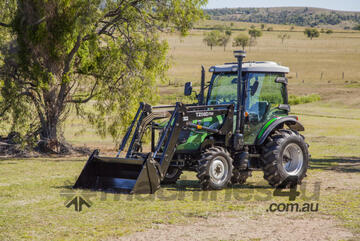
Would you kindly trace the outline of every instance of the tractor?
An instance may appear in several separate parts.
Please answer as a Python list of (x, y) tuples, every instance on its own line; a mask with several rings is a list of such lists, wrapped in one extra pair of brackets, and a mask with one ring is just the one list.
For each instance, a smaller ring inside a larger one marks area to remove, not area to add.
[[(282, 186), (285, 180), (292, 180), (289, 185), (299, 185), (306, 175), (310, 157), (307, 143), (299, 132), (304, 131), (303, 125), (298, 121), (298, 117), (289, 115), (290, 109), (288, 102), (288, 80), (285, 76), (290, 69), (273, 62), (243, 62), (247, 54), (243, 51), (233, 51), (237, 62), (211, 67), (212, 76), (210, 82), (205, 83), (205, 70), (202, 66), (201, 84), (199, 94), (195, 93), (197, 101), (193, 104), (184, 104), (178, 101), (175, 105), (159, 106), (152, 106), (142, 102), (121, 143), (116, 157), (99, 156), (99, 150), (94, 150), (73, 187), (77, 188), (99, 190), (110, 192), (135, 194), (154, 193), (160, 188), (161, 184), (173, 184), (179, 179), (183, 171), (195, 171), (202, 190), (219, 190), (231, 185), (244, 184), (254, 170), (262, 170), (265, 178), (272, 187)], [(186, 82), (183, 95), (190, 96), (194, 94), (191, 82)], [(143, 153), (145, 136), (151, 139), (151, 150)]]

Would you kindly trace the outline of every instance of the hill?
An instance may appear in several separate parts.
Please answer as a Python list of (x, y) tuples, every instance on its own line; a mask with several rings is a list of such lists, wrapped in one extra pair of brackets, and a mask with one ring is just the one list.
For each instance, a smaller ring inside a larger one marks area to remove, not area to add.
[(316, 8), (300, 7), (283, 7), (279, 8), (233, 8), (211, 9), (204, 10), (212, 20), (233, 21), (237, 21), (258, 23), (281, 24), (296, 25), (301, 26), (324, 27), (322, 26), (331, 27), (344, 28), (346, 29), (351, 28), (360, 23), (360, 12), (347, 12)]

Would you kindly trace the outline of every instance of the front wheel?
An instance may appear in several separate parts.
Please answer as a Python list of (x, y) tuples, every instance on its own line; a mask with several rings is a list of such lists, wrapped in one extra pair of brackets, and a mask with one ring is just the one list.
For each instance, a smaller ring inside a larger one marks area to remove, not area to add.
[(306, 174), (309, 161), (309, 155), (308, 146), (303, 136), (296, 132), (291, 130), (278, 130), (269, 137), (262, 149), (263, 151), (262, 159), (264, 164), (263, 169), (264, 173), (264, 177), (269, 183), (271, 185), (276, 187), (283, 183), (288, 177), (296, 177), (298, 183), (289, 183), (289, 185), (300, 184)]
[(225, 188), (229, 183), (231, 179), (233, 171), (233, 160), (230, 155), (230, 154), (225, 148), (221, 147), (213, 147), (208, 149), (203, 153), (202, 158), (199, 162), (198, 172), (197, 176), (200, 180), (200, 184), (203, 190), (219, 190)]

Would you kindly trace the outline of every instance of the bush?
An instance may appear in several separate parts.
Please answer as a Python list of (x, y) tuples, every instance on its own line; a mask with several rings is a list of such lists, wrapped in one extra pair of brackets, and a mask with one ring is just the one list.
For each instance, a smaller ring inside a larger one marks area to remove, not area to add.
[(320, 101), (321, 99), (320, 95), (316, 94), (309, 94), (311, 95), (300, 96), (290, 95), (289, 97), (289, 101), (288, 101), (290, 105), (294, 105), (310, 103)]
[(318, 29), (314, 28), (307, 28), (306, 30), (305, 28), (304, 34), (309, 38), (312, 40), (314, 38), (318, 38), (320, 35), (320, 33)]
[(359, 30), (360, 32), (360, 24), (359, 24), (352, 29), (354, 30)]

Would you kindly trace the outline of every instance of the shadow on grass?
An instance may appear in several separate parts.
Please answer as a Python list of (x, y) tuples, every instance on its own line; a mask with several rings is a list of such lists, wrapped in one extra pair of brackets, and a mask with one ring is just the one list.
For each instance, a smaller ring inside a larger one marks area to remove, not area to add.
[(0, 157), (0, 164), (16, 164), (29, 161), (51, 162), (57, 163), (58, 162), (83, 162), (85, 163), (88, 159), (90, 157), (86, 156), (82, 157), (83, 156), (55, 156), (57, 157), (51, 156), (47, 156), (49, 157), (22, 157), (24, 158), (16, 157)]
[(310, 169), (317, 170), (315, 169), (325, 170), (329, 170), (347, 173), (355, 173), (359, 172), (360, 174), (360, 158), (358, 157), (326, 157), (322, 159), (317, 158), (313, 159), (311, 159), (310, 165)]
[[(164, 188), (169, 191), (188, 191), (192, 192), (203, 191), (200, 186), (200, 184), (198, 180), (178, 180), (176, 184), (166, 185), (162, 185), (162, 188)], [(246, 183), (248, 184), (238, 185), (232, 185), (227, 187), (227, 188), (232, 189), (267, 189), (272, 188), (268, 185), (263, 184), (265, 183)]]

